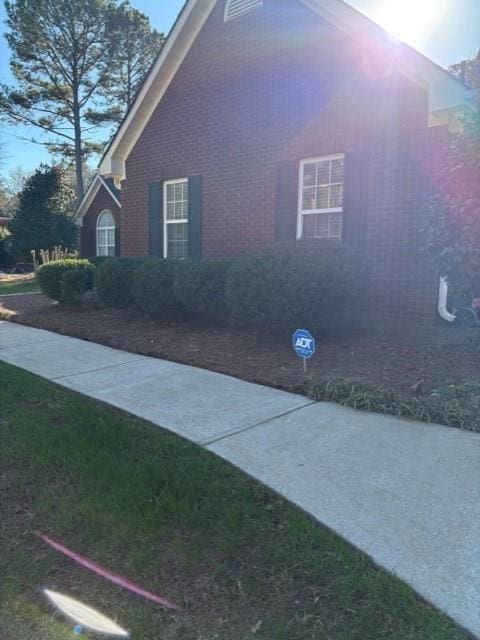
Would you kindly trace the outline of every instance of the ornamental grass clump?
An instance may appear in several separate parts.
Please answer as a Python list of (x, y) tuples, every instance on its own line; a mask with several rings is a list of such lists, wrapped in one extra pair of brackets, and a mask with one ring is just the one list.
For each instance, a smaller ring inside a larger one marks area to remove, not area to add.
[(469, 431), (480, 432), (480, 379), (457, 385), (450, 385), (437, 389), (426, 395), (410, 397), (401, 395), (392, 390), (341, 377), (330, 377), (312, 386), (309, 392), (310, 397), (317, 401), (332, 401), (355, 409), (397, 416), (417, 420), (424, 422), (441, 424)]

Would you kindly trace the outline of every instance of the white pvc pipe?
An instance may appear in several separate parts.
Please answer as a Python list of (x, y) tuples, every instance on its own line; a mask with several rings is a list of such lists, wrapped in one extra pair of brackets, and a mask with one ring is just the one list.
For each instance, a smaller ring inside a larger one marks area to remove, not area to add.
[(454, 322), (456, 316), (449, 312), (447, 307), (448, 293), (448, 286), (446, 280), (442, 277), (440, 280), (439, 291), (438, 308), (438, 312), (441, 318), (448, 322)]

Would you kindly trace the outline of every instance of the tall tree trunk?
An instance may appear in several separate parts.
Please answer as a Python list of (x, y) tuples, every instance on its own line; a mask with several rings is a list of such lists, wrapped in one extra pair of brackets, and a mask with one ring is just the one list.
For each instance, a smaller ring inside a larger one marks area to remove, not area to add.
[(83, 169), (82, 135), (81, 131), (80, 112), (77, 91), (74, 91), (73, 109), (74, 125), (74, 134), (75, 140), (74, 145), (75, 155), (74, 153), (75, 161), (76, 187), (76, 193), (77, 207), (80, 203), (84, 194)]

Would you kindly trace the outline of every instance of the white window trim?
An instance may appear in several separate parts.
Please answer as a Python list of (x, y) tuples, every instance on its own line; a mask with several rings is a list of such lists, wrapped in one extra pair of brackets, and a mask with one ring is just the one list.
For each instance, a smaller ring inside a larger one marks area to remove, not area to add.
[[(177, 179), (164, 181), (163, 186), (163, 257), (166, 258), (168, 257), (168, 242), (167, 225), (174, 224), (184, 224), (189, 222), (188, 217), (180, 219), (172, 220), (167, 220), (167, 186), (174, 184), (183, 184), (188, 183), (188, 178)], [(187, 211), (188, 209), (188, 200), (187, 202)]]
[[(98, 225), (101, 218), (104, 213), (109, 213), (112, 217), (114, 221), (115, 219), (112, 212), (108, 209), (104, 209), (98, 214), (95, 228), (96, 242), (96, 256), (109, 256), (108, 251), (109, 247), (113, 247), (115, 256), (116, 252), (116, 239), (115, 237), (116, 225), (107, 227), (103, 225), (100, 229)], [(106, 231), (106, 235), (107, 243), (103, 245), (100, 245), (99, 240), (99, 230)], [(114, 240), (113, 245), (108, 244), (108, 231), (112, 230), (114, 231)], [(99, 247), (101, 246), (105, 247), (107, 252), (106, 254), (99, 254)]]
[(298, 195), (297, 222), (297, 239), (301, 239), (302, 235), (303, 217), (309, 215), (335, 213), (344, 213), (344, 207), (314, 209), (305, 211), (302, 206), (303, 202), (303, 181), (305, 164), (313, 162), (334, 160), (339, 159), (345, 159), (345, 153), (338, 153), (322, 156), (317, 156), (301, 159), (299, 166)]

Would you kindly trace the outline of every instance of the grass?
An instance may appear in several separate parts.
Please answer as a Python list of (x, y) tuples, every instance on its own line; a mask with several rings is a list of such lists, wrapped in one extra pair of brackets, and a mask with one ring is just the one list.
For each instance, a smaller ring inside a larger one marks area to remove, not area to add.
[(34, 274), (21, 274), (17, 275), (0, 275), (0, 295), (19, 293), (26, 293), (39, 291), (39, 287)]
[(427, 394), (411, 397), (402, 396), (394, 390), (338, 376), (332, 376), (310, 387), (309, 396), (316, 401), (331, 401), (360, 410), (392, 415), (425, 422), (441, 424), (461, 429), (480, 433), (480, 379), (473, 379), (461, 384), (443, 386)]
[[(263, 487), (208, 452), (152, 426), (0, 362), (0, 502), (3, 506), (0, 527), (0, 633), (1, 640), (57, 640), (71, 638), (71, 627), (51, 611), (40, 590), (46, 586), (69, 594), (97, 607), (131, 631), (133, 640), (244, 640), (250, 638), (272, 640), (459, 640), (471, 637), (416, 596), (405, 584), (380, 570), (356, 550)], [(34, 536), (34, 530), (43, 531), (77, 551), (181, 605), (181, 613), (170, 612), (105, 582), (52, 551)]]

